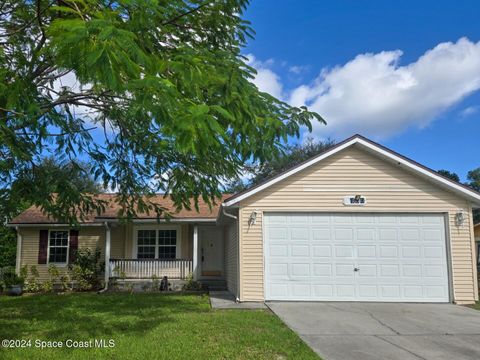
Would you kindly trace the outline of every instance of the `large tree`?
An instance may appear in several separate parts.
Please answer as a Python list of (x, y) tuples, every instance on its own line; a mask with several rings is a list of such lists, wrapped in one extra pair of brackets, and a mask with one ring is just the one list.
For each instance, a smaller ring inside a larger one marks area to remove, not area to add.
[[(0, 186), (8, 189), (20, 174), (34, 171), (43, 156), (50, 154), (75, 162), (80, 156), (90, 164), (94, 178), (106, 187), (117, 189), (124, 211), (120, 216), (132, 216), (136, 208), (162, 212), (140, 195), (158, 192), (169, 192), (178, 206), (190, 206), (189, 197), (201, 197), (210, 202), (219, 192), (219, 185), (222, 179), (236, 177), (246, 159), (261, 162), (272, 159), (289, 137), (299, 135), (302, 126), (311, 127), (311, 121), (323, 121), (319, 115), (302, 108), (292, 107), (259, 90), (251, 81), (256, 71), (248, 65), (240, 52), (253, 32), (248, 22), (242, 19), (248, 0), (133, 0), (101, 1), (95, 0), (31, 1), (7, 0), (0, 3)], [(77, 205), (83, 212), (101, 208), (101, 204), (93, 197), (72, 186), (64, 186), (55, 197), (45, 195), (44, 182), (33, 183), (31, 201), (45, 209), (58, 218), (64, 218)]]
[(455, 173), (448, 170), (444, 170), (442, 169), (437, 171), (439, 174), (450, 179), (451, 180), (458, 182), (460, 182), (460, 178), (459, 178), (458, 174)]
[(7, 227), (4, 222), (9, 221), (32, 204), (31, 199), (43, 194), (31, 194), (38, 189), (42, 189), (52, 194), (68, 191), (73, 194), (78, 192), (94, 194), (102, 191), (100, 184), (96, 183), (90, 174), (90, 166), (86, 163), (80, 161), (76, 162), (62, 162), (57, 159), (51, 157), (42, 159), (40, 163), (31, 171), (25, 171), (18, 174), (11, 186), (7, 189), (0, 189), (0, 268), (4, 266), (11, 266), (15, 265), (16, 252), (16, 233), (11, 227)]
[[(476, 168), (476, 169), (469, 171), (467, 175), (467, 184), (475, 190), (479, 192), (480, 192), (480, 168)], [(477, 209), (473, 211), (474, 222), (475, 224), (480, 223), (480, 209)]]
[(324, 141), (317, 141), (309, 137), (304, 143), (285, 146), (276, 156), (262, 163), (253, 163), (245, 165), (242, 173), (242, 177), (237, 177), (227, 183), (225, 187), (225, 192), (230, 193), (235, 193), (258, 184), (279, 174), (331, 148), (336, 144), (331, 138)]
[[(467, 182), (464, 184), (475, 190), (480, 192), (480, 168), (472, 170), (467, 173)], [(460, 182), (460, 178), (456, 173), (445, 170), (438, 170), (437, 172), (442, 175), (454, 181)], [(476, 208), (473, 212), (473, 218), (475, 224), (480, 222), (480, 211)]]

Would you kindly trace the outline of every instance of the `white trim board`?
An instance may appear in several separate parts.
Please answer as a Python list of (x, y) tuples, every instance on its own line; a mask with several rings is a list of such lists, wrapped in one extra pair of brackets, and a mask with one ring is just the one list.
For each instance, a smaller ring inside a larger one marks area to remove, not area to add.
[(480, 194), (466, 188), (461, 185), (435, 174), (435, 172), (427, 169), (409, 160), (384, 149), (380, 146), (373, 143), (359, 135), (355, 135), (352, 139), (345, 142), (320, 155), (309, 160), (298, 166), (293, 168), (274, 178), (238, 196), (224, 202), (222, 205), (228, 207), (233, 205), (283, 180), (321, 161), (341, 151), (354, 145), (358, 145), (368, 150), (400, 165), (403, 165), (414, 173), (430, 180), (438, 185), (442, 186), (466, 198), (480, 207)]

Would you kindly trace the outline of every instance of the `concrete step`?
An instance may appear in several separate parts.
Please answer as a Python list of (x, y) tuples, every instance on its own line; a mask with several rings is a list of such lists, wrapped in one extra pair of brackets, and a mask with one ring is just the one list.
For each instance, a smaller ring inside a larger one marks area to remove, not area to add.
[(227, 285), (225, 280), (219, 280), (213, 279), (203, 280), (203, 279), (199, 281), (204, 285), (208, 287), (208, 290), (213, 291), (222, 291), (227, 290)]

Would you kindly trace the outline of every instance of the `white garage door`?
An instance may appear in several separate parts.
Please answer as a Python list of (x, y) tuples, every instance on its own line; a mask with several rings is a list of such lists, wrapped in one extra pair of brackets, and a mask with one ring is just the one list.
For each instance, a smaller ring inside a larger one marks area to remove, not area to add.
[(447, 261), (444, 216), (435, 214), (344, 214), (266, 213), (264, 231), (265, 241), (265, 299), (270, 300), (353, 301), (443, 302), (449, 302)]

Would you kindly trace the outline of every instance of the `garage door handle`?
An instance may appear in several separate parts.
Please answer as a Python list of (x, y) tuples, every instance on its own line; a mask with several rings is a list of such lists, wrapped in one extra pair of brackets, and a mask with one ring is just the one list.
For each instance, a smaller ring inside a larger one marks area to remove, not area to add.
[(354, 268), (354, 272), (357, 272), (361, 269), (358, 268)]

